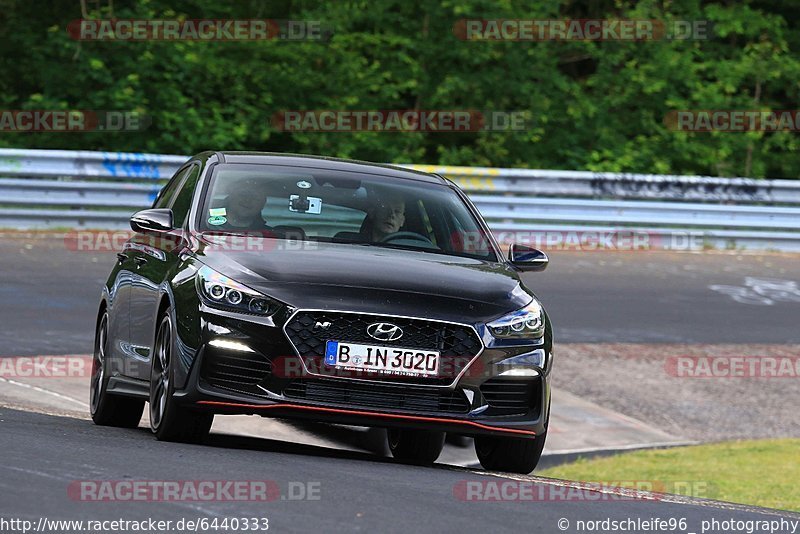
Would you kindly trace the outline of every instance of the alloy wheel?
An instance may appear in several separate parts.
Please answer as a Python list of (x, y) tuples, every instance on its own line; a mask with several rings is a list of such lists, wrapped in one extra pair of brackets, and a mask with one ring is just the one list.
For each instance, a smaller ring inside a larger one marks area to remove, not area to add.
[(171, 321), (167, 315), (162, 321), (158, 333), (151, 375), (150, 417), (152, 429), (156, 429), (160, 426), (166, 412), (170, 386), (171, 334)]
[(106, 349), (108, 334), (108, 314), (105, 312), (98, 327), (96, 344), (93, 357), (90, 387), (90, 406), (92, 414), (96, 413), (100, 403), (104, 379), (105, 379), (106, 357)]

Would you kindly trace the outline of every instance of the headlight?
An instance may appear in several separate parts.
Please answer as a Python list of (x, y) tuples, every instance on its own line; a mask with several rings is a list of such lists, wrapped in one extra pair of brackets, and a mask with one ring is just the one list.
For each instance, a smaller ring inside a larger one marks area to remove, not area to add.
[(491, 322), (487, 325), (492, 335), (497, 338), (504, 339), (539, 338), (544, 334), (545, 324), (544, 310), (538, 301), (534, 299), (531, 303), (521, 309), (511, 313), (501, 318)]
[(245, 313), (263, 316), (268, 316), (276, 313), (282, 304), (253, 290), (204, 265), (198, 272), (197, 277), (198, 289), (205, 302), (214, 307)]

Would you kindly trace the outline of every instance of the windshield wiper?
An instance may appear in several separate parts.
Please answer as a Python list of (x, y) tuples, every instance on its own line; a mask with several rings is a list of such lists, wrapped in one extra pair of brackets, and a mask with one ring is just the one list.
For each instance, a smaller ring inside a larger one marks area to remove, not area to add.
[(412, 245), (401, 245), (385, 243), (366, 243), (370, 245), (383, 248), (425, 252), (439, 254), (444, 254), (444, 251), (438, 247), (433, 248), (427, 247), (415, 247)]

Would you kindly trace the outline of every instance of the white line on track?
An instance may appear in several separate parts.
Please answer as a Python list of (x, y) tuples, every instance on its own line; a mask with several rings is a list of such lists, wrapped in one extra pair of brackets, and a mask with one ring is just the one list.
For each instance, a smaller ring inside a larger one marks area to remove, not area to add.
[(45, 394), (49, 395), (71, 402), (80, 406), (83, 408), (89, 408), (87, 403), (59, 393), (36, 386), (1, 377), (0, 378), (0, 383), (6, 383), (24, 388), (29, 389)]
[(683, 446), (699, 445), (702, 442), (696, 441), (673, 441), (671, 442), (662, 442), (635, 444), (605, 447), (593, 447), (577, 449), (572, 449), (560, 450), (549, 452), (545, 450), (542, 456), (557, 456), (575, 454), (584, 454), (601, 452), (620, 451), (661, 448)]

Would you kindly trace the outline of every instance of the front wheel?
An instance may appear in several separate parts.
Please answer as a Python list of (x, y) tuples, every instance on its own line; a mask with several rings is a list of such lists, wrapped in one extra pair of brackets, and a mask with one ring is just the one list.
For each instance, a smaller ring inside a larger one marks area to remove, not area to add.
[(169, 310), (162, 317), (157, 332), (151, 367), (149, 411), (151, 429), (158, 440), (200, 444), (207, 435), (213, 422), (214, 415), (190, 410), (178, 405), (174, 398), (173, 344), (173, 330)]
[(488, 470), (528, 474), (535, 469), (539, 461), (545, 444), (546, 432), (532, 439), (510, 438), (490, 436), (476, 436), (475, 441), (475, 450), (481, 465)]
[(411, 429), (388, 429), (387, 438), (389, 449), (393, 457), (401, 461), (422, 465), (433, 464), (439, 456), (444, 446), (445, 432)]
[(131, 428), (137, 427), (143, 414), (144, 400), (110, 394), (107, 390), (110, 363), (107, 356), (108, 344), (108, 331), (109, 317), (108, 312), (104, 312), (98, 324), (95, 340), (90, 387), (90, 411), (93, 422), (98, 425)]

